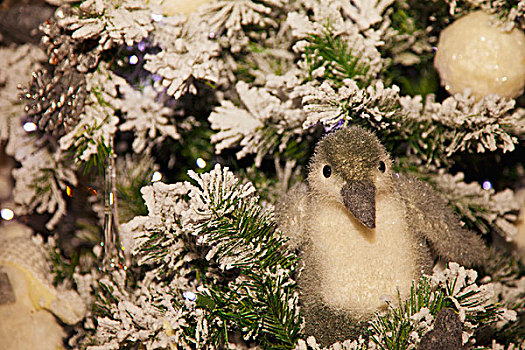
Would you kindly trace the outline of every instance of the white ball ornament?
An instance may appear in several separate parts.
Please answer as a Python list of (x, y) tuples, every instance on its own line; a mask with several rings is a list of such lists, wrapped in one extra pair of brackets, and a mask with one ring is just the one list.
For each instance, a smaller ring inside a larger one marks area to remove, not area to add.
[(179, 14), (184, 14), (188, 15), (193, 12), (197, 11), (200, 6), (211, 1), (212, 0), (194, 0), (190, 1), (186, 0), (164, 0), (162, 3), (163, 14), (167, 16), (171, 16)]
[(459, 19), (443, 30), (440, 36), (436, 54), (434, 64), (439, 73), (442, 84), (451, 94), (462, 93), (468, 88), (477, 99), (493, 94), (508, 98), (516, 98), (522, 94), (525, 84), (525, 34), (516, 28), (509, 32), (505, 32), (502, 27), (495, 24), (499, 19), (482, 11), (478, 11), (469, 14)]

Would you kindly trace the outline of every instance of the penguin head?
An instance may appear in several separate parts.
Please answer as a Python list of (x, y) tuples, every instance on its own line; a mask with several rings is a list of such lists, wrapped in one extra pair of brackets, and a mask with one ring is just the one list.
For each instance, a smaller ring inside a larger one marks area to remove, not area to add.
[(371, 229), (375, 228), (375, 202), (377, 185), (392, 175), (392, 162), (389, 155), (376, 136), (368, 131), (360, 127), (349, 127), (340, 129), (326, 136), (317, 144), (314, 155), (309, 167), (308, 178), (308, 184), (314, 193), (324, 199), (339, 201), (360, 222), (365, 226)]

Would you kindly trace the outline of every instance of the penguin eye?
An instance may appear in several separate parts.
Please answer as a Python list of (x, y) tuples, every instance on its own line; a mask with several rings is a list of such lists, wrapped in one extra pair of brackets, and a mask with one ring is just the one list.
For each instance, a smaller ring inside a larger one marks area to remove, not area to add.
[(331, 175), (332, 170), (330, 166), (329, 165), (325, 165), (323, 168), (323, 175), (327, 178), (329, 178)]
[(384, 162), (382, 161), (380, 161), (378, 167), (379, 171), (383, 173), (386, 171), (386, 166)]

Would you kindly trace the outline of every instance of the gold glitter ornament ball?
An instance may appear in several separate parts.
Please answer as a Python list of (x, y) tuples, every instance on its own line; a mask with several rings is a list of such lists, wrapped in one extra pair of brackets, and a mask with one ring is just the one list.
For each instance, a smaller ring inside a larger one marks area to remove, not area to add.
[(491, 94), (497, 94), (501, 97), (516, 98), (522, 94), (525, 83), (525, 34), (516, 28), (509, 32), (505, 32), (502, 27), (494, 24), (499, 19), (482, 11), (478, 11), (469, 14), (459, 19), (443, 30), (440, 36), (436, 54), (434, 64), (440, 75), (442, 84), (451, 94), (462, 93), (467, 89), (478, 99)]

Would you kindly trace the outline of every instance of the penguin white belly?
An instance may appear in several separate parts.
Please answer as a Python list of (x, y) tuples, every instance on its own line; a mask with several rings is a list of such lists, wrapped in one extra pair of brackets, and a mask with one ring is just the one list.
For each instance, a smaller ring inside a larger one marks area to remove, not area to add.
[(368, 229), (359, 223), (340, 203), (334, 202), (314, 206), (310, 236), (312, 241), (312, 257), (315, 261), (321, 283), (318, 290), (324, 303), (333, 307), (360, 314), (373, 312), (386, 305), (385, 300), (396, 301), (398, 289), (402, 297), (408, 296), (412, 282), (417, 274), (415, 241), (407, 231), (404, 216), (404, 206), (394, 199), (378, 196), (376, 200), (376, 229)]

